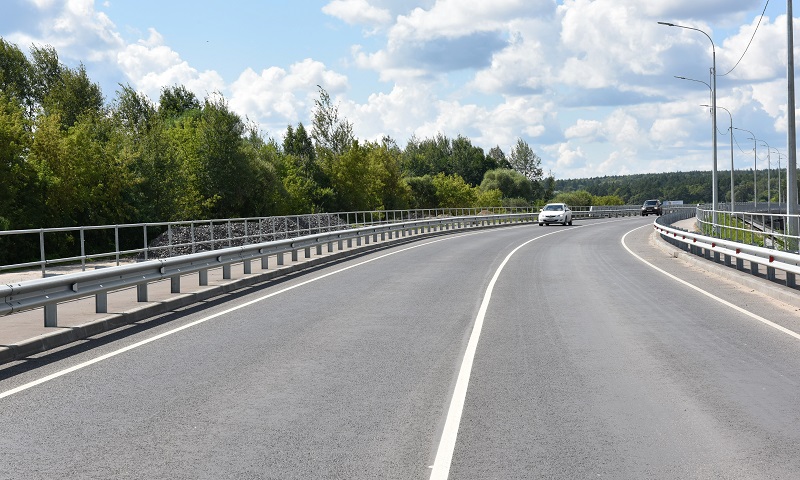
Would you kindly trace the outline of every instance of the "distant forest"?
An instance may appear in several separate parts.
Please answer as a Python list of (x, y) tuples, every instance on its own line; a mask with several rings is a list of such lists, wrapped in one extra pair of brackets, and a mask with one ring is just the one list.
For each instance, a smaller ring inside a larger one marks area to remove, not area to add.
[[(626, 204), (634, 205), (642, 203), (648, 199), (659, 199), (663, 201), (682, 201), (687, 204), (708, 203), (712, 202), (712, 171), (691, 171), (689, 172), (677, 172), (598, 177), (578, 179), (555, 180), (555, 192), (564, 194), (585, 191), (595, 197), (619, 197)], [(767, 189), (769, 182), (770, 190), (769, 195), (772, 201), (778, 201), (778, 170), (774, 169), (769, 173), (765, 170), (758, 170), (756, 190), (759, 202), (766, 202), (768, 194)], [(735, 202), (752, 202), (754, 191), (753, 185), (754, 181), (752, 169), (735, 171), (734, 178)], [(723, 202), (730, 202), (730, 171), (718, 171), (718, 201)], [(785, 168), (781, 173), (782, 199), (785, 199), (786, 173)]]

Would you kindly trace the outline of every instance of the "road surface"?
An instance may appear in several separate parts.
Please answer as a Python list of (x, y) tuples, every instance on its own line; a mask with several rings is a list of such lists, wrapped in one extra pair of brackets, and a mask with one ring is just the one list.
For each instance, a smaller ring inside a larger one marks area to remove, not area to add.
[(439, 237), (390, 248), (212, 301), (0, 369), (0, 478), (346, 479), (709, 478), (798, 478), (800, 474), (800, 336), (800, 316), (795, 309), (683, 263), (651, 245), (652, 219), (634, 218), (576, 221), (574, 226), (518, 226)]

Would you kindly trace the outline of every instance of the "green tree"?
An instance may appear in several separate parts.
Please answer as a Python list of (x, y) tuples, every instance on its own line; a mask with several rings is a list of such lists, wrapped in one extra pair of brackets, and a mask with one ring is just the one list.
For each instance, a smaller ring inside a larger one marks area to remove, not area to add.
[(508, 169), (512, 169), (511, 165), (502, 149), (498, 146), (493, 147), (488, 153), (486, 157), (492, 159), (497, 166), (497, 168)]
[(317, 148), (330, 152), (336, 155), (344, 153), (352, 144), (355, 139), (353, 132), (353, 127), (351, 123), (345, 119), (339, 116), (338, 106), (334, 105), (327, 91), (321, 87), (319, 87), (320, 98), (316, 100), (313, 115), (312, 137), (316, 144)]
[(437, 204), (436, 192), (436, 188), (433, 182), (433, 177), (429, 175), (414, 177), (407, 177), (406, 182), (410, 191), (410, 207), (414, 209), (429, 209), (436, 208)]
[(62, 128), (67, 129), (75, 124), (81, 116), (87, 115), (92, 116), (97, 116), (102, 114), (104, 107), (104, 99), (100, 87), (89, 79), (83, 63), (75, 70), (62, 67), (58, 81), (52, 84), (42, 100), (42, 106), (46, 114), (52, 115), (57, 113), (61, 119)]
[(565, 203), (571, 206), (588, 206), (592, 205), (593, 198), (591, 194), (583, 189), (579, 191), (569, 192), (562, 192), (555, 196), (553, 202)]
[(177, 119), (188, 113), (199, 113), (202, 109), (202, 105), (195, 95), (184, 86), (180, 85), (169, 87), (164, 87), (160, 94), (158, 111), (161, 116), (166, 119)]
[(541, 181), (543, 173), (541, 166), (541, 159), (537, 156), (526, 142), (520, 138), (517, 142), (510, 155), (509, 161), (513, 169), (522, 174), (532, 182), (537, 182)]
[(4, 179), (0, 183), (0, 229), (7, 229), (13, 224), (18, 224), (21, 219), (27, 216), (30, 205), (22, 194), (27, 186), (33, 179), (33, 173), (29, 165), (26, 161), (26, 156), (33, 140), (30, 125), (23, 106), (4, 92), (0, 92), (0, 178)]
[(445, 208), (469, 208), (475, 206), (477, 202), (477, 189), (472, 187), (464, 181), (464, 179), (457, 175), (446, 175), (442, 172), (433, 177), (433, 184), (436, 189), (436, 197), (438, 207)]
[(496, 162), (492, 159), (485, 156), (483, 150), (479, 147), (473, 146), (470, 140), (460, 135), (452, 141), (451, 148), (451, 155), (449, 173), (455, 173), (462, 177), (465, 181), (471, 185), (476, 186), (480, 184), (486, 171), (497, 168)]
[(229, 109), (226, 101), (222, 97), (214, 99), (206, 99), (197, 130), (199, 137), (199, 157), (201, 164), (200, 181), (200, 190), (205, 198), (220, 197), (215, 203), (213, 215), (222, 218), (239, 216), (248, 213), (244, 210), (248, 196), (253, 194), (252, 185), (246, 180), (252, 178), (252, 164), (243, 151), (243, 141), (245, 126), (240, 117)]
[(532, 182), (522, 174), (514, 170), (506, 169), (496, 169), (487, 171), (481, 184), (481, 189), (487, 190), (494, 189), (501, 191), (504, 198), (521, 198), (527, 200), (533, 200), (533, 191)]
[(32, 113), (33, 105), (33, 86), (32, 82), (33, 74), (33, 68), (23, 52), (15, 45), (9, 43), (0, 37), (0, 93), (6, 94), (6, 101), (13, 101), (18, 104), (24, 106), (29, 114)]

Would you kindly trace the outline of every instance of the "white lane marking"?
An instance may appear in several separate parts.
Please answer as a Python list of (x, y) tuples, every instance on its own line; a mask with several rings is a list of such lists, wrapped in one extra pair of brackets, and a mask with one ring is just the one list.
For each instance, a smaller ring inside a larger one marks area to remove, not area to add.
[(518, 246), (507, 255), (497, 269), (488, 285), (477, 315), (459, 372), (442, 434), (430, 476), (430, 480), (444, 480), (448, 478), (464, 405), (473, 363), (485, 316), (490, 301), (494, 286), (501, 272), (512, 256), (523, 247), (534, 241), (556, 233), (568, 231), (572, 229), (561, 229), (531, 239)]
[[(471, 235), (475, 235), (489, 232), (489, 230), (475, 232), (469, 232), (462, 234), (450, 236), (411, 246), (369, 259), (310, 279), (274, 292), (228, 309), (208, 316), (127, 346), (46, 376), (1, 393), (0, 399), (16, 394), (68, 374), (142, 346), (229, 313), (308, 284), (362, 265), (406, 251), (444, 241)], [(528, 225), (521, 225), (508, 228), (520, 228)]]
[[(645, 260), (634, 252), (624, 243), (627, 236), (637, 230), (644, 227), (640, 227), (626, 233), (621, 240), (623, 247), (632, 255), (636, 258), (657, 271), (678, 282), (693, 289), (714, 300), (754, 319), (762, 323), (797, 339), (800, 340), (800, 334), (797, 333), (756, 314), (744, 309), (721, 298), (665, 271)], [(645, 227), (650, 227), (650, 225), (646, 225)]]

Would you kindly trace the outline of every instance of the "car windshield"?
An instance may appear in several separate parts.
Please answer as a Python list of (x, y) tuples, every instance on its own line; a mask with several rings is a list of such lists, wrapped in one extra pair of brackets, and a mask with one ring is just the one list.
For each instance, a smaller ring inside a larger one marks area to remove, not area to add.
[(544, 208), (545, 211), (559, 211), (563, 210), (563, 207), (560, 205), (546, 205)]
[(657, 203), (657, 201), (655, 200), (649, 200), (645, 202), (645, 205), (656, 205)]

